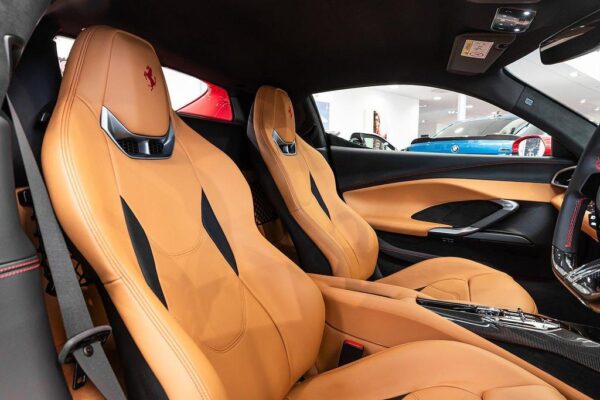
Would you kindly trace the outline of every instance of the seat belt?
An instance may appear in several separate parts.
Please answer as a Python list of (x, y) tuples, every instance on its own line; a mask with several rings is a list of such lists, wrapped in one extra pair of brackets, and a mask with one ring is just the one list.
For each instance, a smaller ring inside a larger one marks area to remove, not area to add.
[[(62, 364), (76, 360), (76, 367), (74, 373), (74, 389), (85, 383), (85, 375), (89, 378), (104, 397), (110, 400), (122, 400), (127, 399), (107, 358), (102, 346), (112, 331), (109, 325), (94, 326), (85, 302), (77, 276), (74, 270), (68, 249), (51, 204), (45, 184), (20, 120), (8, 96), (7, 101), (31, 194), (42, 244), (44, 249), (49, 269), (52, 276), (66, 334), (67, 340), (58, 356), (58, 361)], [(83, 369), (84, 376), (78, 376), (77, 368)]]

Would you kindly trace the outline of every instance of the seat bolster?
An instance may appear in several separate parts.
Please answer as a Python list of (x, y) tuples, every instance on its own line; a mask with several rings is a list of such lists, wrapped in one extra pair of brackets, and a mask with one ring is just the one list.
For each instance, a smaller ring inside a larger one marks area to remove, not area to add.
[(509, 275), (468, 259), (452, 257), (441, 257), (423, 261), (381, 279), (377, 282), (410, 288), (440, 300), (459, 301), (490, 306), (512, 309), (521, 308), (524, 312), (537, 313), (537, 307), (531, 296)]
[(219, 376), (207, 358), (180, 325), (151, 293), (149, 288), (139, 279), (133, 279), (133, 282), (127, 283), (123, 280), (118, 280), (104, 285), (121, 317), (129, 329), (131, 335), (144, 358), (152, 368), (154, 374), (169, 398), (187, 398), (218, 399), (225, 398), (226, 391)]
[(441, 387), (434, 387), (414, 392), (406, 396), (403, 400), (437, 400), (441, 399), (448, 400), (518, 400), (541, 399), (552, 399), (555, 394), (555, 390), (549, 386), (531, 385), (506, 388), (499, 388), (484, 392), (481, 397), (477, 395), (461, 389), (449, 386)]
[(420, 341), (394, 347), (377, 353), (347, 365), (316, 376), (299, 384), (286, 397), (291, 400), (323, 398), (332, 399), (389, 399), (404, 396), (408, 399), (483, 399), (488, 400), (509, 399), (552, 400), (565, 399), (560, 393), (540, 379), (506, 360), (489, 352), (467, 344), (448, 341)]

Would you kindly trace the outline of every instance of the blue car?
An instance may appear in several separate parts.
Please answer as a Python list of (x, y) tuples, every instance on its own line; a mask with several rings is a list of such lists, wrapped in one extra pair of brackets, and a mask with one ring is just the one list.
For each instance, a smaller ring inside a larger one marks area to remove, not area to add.
[(459, 121), (447, 126), (432, 137), (423, 137), (413, 140), (411, 144), (405, 151), (421, 152), (490, 155), (511, 155), (516, 153), (514, 144), (521, 138), (536, 136), (541, 139), (540, 156), (545, 155), (550, 151), (549, 136), (531, 124), (513, 115), (509, 114), (469, 120)]

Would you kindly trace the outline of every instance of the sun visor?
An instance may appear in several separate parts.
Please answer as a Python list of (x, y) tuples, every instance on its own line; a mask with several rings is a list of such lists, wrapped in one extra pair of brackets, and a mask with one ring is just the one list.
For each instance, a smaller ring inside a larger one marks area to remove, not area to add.
[(496, 33), (469, 33), (460, 35), (455, 38), (453, 47), (447, 67), (448, 72), (467, 75), (474, 75), (486, 72), (490, 67), (503, 53), (515, 39), (516, 34)]

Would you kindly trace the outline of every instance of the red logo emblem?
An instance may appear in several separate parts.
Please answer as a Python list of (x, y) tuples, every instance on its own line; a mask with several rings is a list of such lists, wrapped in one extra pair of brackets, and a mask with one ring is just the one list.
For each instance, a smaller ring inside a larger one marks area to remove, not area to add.
[(290, 118), (293, 118), (292, 109), (291, 110), (291, 105), (288, 105), (288, 112), (290, 116)]
[(156, 85), (156, 78), (153, 74), (152, 68), (148, 65), (147, 65), (145, 70), (143, 74), (148, 83), (148, 86), (150, 89), (152, 91)]

